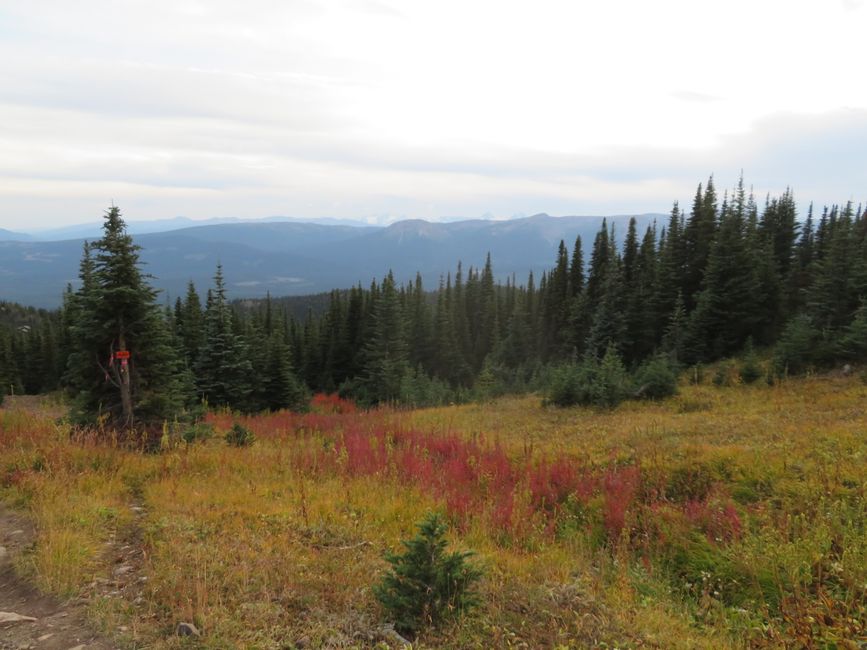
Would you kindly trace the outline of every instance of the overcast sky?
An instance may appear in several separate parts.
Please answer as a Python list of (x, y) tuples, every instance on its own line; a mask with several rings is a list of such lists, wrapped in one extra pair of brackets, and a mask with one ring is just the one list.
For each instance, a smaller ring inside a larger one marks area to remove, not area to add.
[(128, 219), (289, 216), (388, 219), (548, 213), (558, 215), (669, 211), (673, 199), (689, 205), (697, 184), (713, 172), (721, 188), (733, 186), (741, 170), (760, 196), (792, 186), (801, 204), (867, 200), (867, 84), (864, 79), (867, 8), (862, 0), (607, 0), (393, 0), (201, 0), (17, 0), (0, 2), (0, 227), (24, 230), (97, 220), (113, 199)]

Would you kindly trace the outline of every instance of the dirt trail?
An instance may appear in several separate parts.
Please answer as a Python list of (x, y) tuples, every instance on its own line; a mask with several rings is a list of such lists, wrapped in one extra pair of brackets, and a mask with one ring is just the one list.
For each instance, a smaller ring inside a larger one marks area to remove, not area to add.
[(35, 621), (2, 622), (5, 617), (0, 613), (0, 650), (111, 650), (115, 645), (97, 637), (89, 628), (86, 622), (82, 605), (73, 603), (63, 603), (38, 591), (31, 584), (17, 576), (13, 567), (12, 559), (34, 542), (34, 530), (27, 520), (0, 505), (0, 553), (0, 611), (35, 618)]

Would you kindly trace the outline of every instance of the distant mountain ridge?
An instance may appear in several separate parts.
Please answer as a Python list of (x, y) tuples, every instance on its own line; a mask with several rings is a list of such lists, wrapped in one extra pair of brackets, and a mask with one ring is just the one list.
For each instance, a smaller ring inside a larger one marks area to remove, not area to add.
[[(216, 218), (200, 220), (180, 216), (172, 218), (153, 220), (127, 221), (127, 231), (133, 235), (138, 235), (168, 232), (195, 227), (200, 227), (229, 224), (252, 224), (285, 222), (290, 223), (311, 223), (319, 225), (369, 227), (365, 223), (346, 219), (332, 218), (306, 219), (294, 217), (275, 216), (258, 219), (242, 219), (234, 217)], [(9, 233), (13, 235), (23, 235), (18, 240), (59, 241), (73, 239), (94, 239), (101, 236), (101, 222), (95, 222), (37, 230), (26, 233)], [(0, 240), (12, 240), (16, 237), (3, 237), (4, 230), (0, 228)]]
[(27, 233), (16, 232), (0, 228), (0, 241), (29, 241), (33, 239), (31, 235)]
[[(479, 219), (441, 223), (422, 220), (402, 220), (386, 227), (330, 225), (292, 221), (237, 222), (194, 226), (134, 236), (147, 272), (154, 276), (152, 282), (170, 301), (183, 294), (190, 279), (203, 294), (210, 285), (217, 263), (222, 263), (230, 298), (313, 294), (368, 283), (374, 278), (381, 278), (391, 269), (399, 282), (411, 281), (419, 271), (430, 290), (461, 261), (465, 268), (482, 266), (490, 251), (496, 276), (501, 279), (514, 275), (522, 284), (531, 270), (537, 275), (553, 266), (559, 241), (564, 239), (571, 249), (577, 235), (581, 235), (586, 257), (603, 216), (553, 217), (543, 214), (502, 222)], [(83, 237), (58, 241), (0, 241), (0, 298), (33, 306), (54, 307), (60, 304), (66, 284), (76, 284)], [(630, 215), (605, 217), (613, 224), (618, 242), (623, 241)], [(655, 221), (662, 225), (665, 214), (635, 215), (640, 234)]]

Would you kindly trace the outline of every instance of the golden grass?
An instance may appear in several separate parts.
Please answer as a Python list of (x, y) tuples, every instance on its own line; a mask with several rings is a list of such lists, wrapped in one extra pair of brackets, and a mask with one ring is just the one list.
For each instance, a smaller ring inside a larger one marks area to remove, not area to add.
[[(819, 607), (814, 571), (839, 571), (839, 577), (822, 580), (849, 617), (862, 621), (867, 578), (867, 542), (853, 542), (864, 529), (867, 458), (867, 388), (854, 378), (814, 377), (773, 386), (683, 386), (679, 396), (659, 403), (627, 403), (612, 411), (542, 409), (536, 397), (507, 398), (490, 403), (411, 411), (347, 415), (335, 431), (350, 421), (397, 431), (412, 429), (500, 445), (516, 465), (567, 457), (599, 471), (612, 466), (638, 466), (647, 481), (655, 477), (670, 486), (710, 471), (715, 499), (735, 498), (745, 532), (731, 541), (718, 540), (687, 549), (710, 574), (705, 583), (682, 587), (667, 568), (681, 549), (656, 540), (645, 548), (638, 537), (656, 529), (648, 506), (630, 510), (621, 542), (600, 540), (591, 523), (561, 515), (554, 532), (539, 518), (529, 518), (521, 536), (497, 534), (486, 514), (459, 520), (449, 535), (456, 547), (473, 549), (485, 571), (482, 608), (451, 628), (423, 633), (419, 647), (612, 647), (719, 648), (804, 642), (802, 623), (808, 617), (839, 615), (836, 609)], [(255, 420), (258, 441), (251, 448), (231, 448), (218, 439), (146, 455), (95, 442), (72, 442), (68, 431), (38, 417), (0, 410), (0, 497), (29, 510), (39, 529), (39, 543), (22, 564), (44, 588), (67, 596), (80, 592), (93, 578), (110, 573), (110, 560), (100, 551), (112, 536), (134, 524), (142, 527), (147, 583), (143, 608), (95, 604), (96, 615), (130, 627), (135, 647), (179, 648), (170, 631), (179, 620), (193, 620), (204, 632), (202, 647), (283, 648), (303, 638), (312, 646), (375, 647), (383, 620), (370, 588), (386, 566), (382, 553), (397, 550), (428, 510), (444, 508), (441, 498), (386, 472), (354, 476), (339, 460), (320, 467), (298, 465), (300, 454), (333, 455), (334, 431), (296, 431), (262, 418)], [(792, 598), (775, 609), (740, 597), (730, 578), (771, 590), (785, 584)], [(659, 517), (674, 517), (671, 531), (685, 525), (680, 507), (664, 502)], [(836, 622), (815, 633), (836, 640), (842, 629)], [(146, 507), (142, 521), (134, 523), (129, 506), (133, 501)], [(584, 508), (596, 520), (602, 497), (593, 497)]]

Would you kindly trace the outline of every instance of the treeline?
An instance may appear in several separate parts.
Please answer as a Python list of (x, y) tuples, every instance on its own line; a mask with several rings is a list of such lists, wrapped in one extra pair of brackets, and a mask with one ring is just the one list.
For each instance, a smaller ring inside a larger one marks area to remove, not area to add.
[[(384, 402), (428, 404), (537, 388), (549, 377), (552, 368), (613, 358), (630, 371), (654, 358), (676, 369), (736, 354), (747, 346), (774, 347), (774, 371), (780, 374), (847, 360), (867, 359), (867, 212), (850, 204), (827, 207), (799, 222), (791, 190), (760, 204), (742, 182), (720, 196), (711, 179), (699, 187), (688, 212), (675, 203), (667, 222), (638, 233), (634, 219), (622, 235), (603, 223), (585, 261), (581, 240), (561, 242), (551, 270), (537, 278), (496, 282), (490, 257), (479, 268), (459, 266), (429, 292), (420, 279), (399, 285), (390, 273), (381, 281), (331, 293), (326, 310), (299, 318), (278, 300), (228, 302), (221, 268), (216, 271), (215, 284), (202, 295), (191, 283), (185, 296), (162, 309), (162, 323), (175, 358), (186, 404), (202, 402), (248, 411), (302, 406), (309, 391), (338, 391), (368, 405)], [(0, 338), (4, 384), (32, 392), (71, 385), (68, 352), (76, 349), (76, 305), (87, 282), (89, 252), (85, 251), (80, 289), (68, 290), (64, 308), (27, 332), (7, 327)]]
[(61, 352), (65, 347), (64, 335), (66, 331), (60, 310), (51, 311), (0, 301), (0, 400), (4, 394), (14, 394), (48, 392), (58, 389), (61, 384), (60, 378), (65, 369), (66, 360)]
[[(570, 248), (562, 241), (551, 271), (518, 285), (514, 278), (496, 284), (489, 258), (483, 267), (445, 276), (431, 298), (419, 280), (399, 287), (390, 276), (377, 285), (332, 294), (329, 310), (321, 317), (310, 315), (303, 323), (289, 319), (289, 339), (294, 365), (306, 384), (316, 390), (340, 390), (366, 401), (398, 400), (417, 403), (468, 394), (514, 391), (537, 387), (552, 366), (589, 359), (600, 361), (612, 349), (627, 369), (634, 370), (651, 357), (662, 356), (676, 369), (733, 355), (749, 346), (776, 347), (775, 372), (798, 372), (809, 366), (865, 358), (867, 322), (867, 212), (850, 204), (828, 207), (816, 218), (811, 207), (803, 223), (798, 220), (793, 192), (766, 199), (761, 207), (742, 181), (719, 197), (712, 178), (698, 189), (688, 214), (675, 204), (667, 221), (638, 234), (633, 220), (621, 240), (604, 222), (592, 245), (589, 260), (584, 261), (580, 237)], [(255, 320), (268, 303), (246, 314)]]

